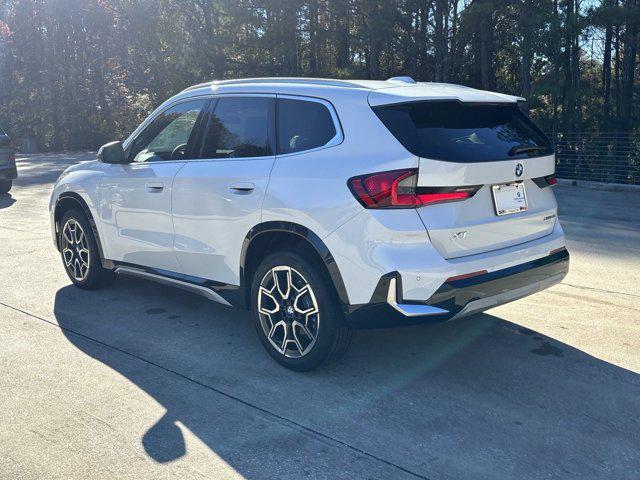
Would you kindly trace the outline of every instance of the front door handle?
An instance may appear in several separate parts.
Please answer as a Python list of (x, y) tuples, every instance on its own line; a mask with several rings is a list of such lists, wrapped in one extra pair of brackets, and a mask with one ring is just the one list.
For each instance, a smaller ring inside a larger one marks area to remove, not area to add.
[(239, 183), (234, 183), (229, 185), (229, 189), (234, 193), (242, 194), (246, 194), (252, 192), (255, 188), (255, 184), (250, 182), (237, 182)]
[(145, 184), (145, 188), (147, 192), (152, 193), (158, 193), (162, 192), (164, 188), (164, 184), (160, 183), (150, 182)]

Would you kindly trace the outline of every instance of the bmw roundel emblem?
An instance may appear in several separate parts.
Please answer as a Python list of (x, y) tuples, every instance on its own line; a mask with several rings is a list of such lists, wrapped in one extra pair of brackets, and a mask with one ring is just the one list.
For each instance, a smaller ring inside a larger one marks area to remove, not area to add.
[(524, 168), (522, 163), (518, 163), (516, 166), (515, 173), (517, 177), (518, 177), (522, 176)]

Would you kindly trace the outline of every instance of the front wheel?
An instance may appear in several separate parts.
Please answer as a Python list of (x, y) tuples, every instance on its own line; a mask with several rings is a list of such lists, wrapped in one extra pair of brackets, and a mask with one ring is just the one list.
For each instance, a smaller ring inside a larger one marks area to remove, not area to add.
[(320, 268), (297, 253), (289, 252), (280, 252), (269, 256), (257, 267), (253, 280), (251, 293), (252, 313), (259, 338), (270, 355), (280, 364), (290, 369), (298, 371), (309, 371), (323, 364), (337, 360), (347, 349), (353, 332), (346, 326), (337, 296), (326, 275)]
[(103, 268), (96, 241), (90, 225), (84, 214), (75, 209), (69, 211), (63, 216), (58, 233), (58, 243), (66, 273), (72, 282), (78, 287), (89, 290), (99, 288), (108, 284), (113, 278), (113, 272)]

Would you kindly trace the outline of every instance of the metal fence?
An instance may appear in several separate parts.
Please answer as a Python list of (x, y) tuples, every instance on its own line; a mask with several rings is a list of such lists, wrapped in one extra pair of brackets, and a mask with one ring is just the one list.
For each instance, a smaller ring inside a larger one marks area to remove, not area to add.
[(640, 184), (640, 133), (587, 133), (571, 134), (558, 133), (555, 138), (556, 158), (556, 177), (561, 178), (623, 184)]

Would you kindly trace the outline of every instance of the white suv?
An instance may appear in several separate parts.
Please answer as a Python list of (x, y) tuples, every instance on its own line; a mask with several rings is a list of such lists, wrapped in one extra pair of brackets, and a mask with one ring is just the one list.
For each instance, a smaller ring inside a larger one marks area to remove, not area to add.
[(554, 183), (554, 153), (545, 135), (519, 110), (517, 97), (452, 85), (416, 82), (401, 76), (387, 81), (336, 80), (279, 78), (220, 81), (191, 87), (165, 102), (124, 141), (102, 146), (97, 160), (67, 168), (54, 187), (50, 207), (54, 238), (70, 280), (86, 290), (103, 285), (116, 273), (132, 275), (191, 290), (223, 304), (250, 308), (260, 339), (273, 359), (294, 370), (309, 370), (344, 353), (354, 327), (401, 325), (422, 321), (442, 321), (475, 313), (539, 291), (563, 280), (570, 262), (551, 187)]

